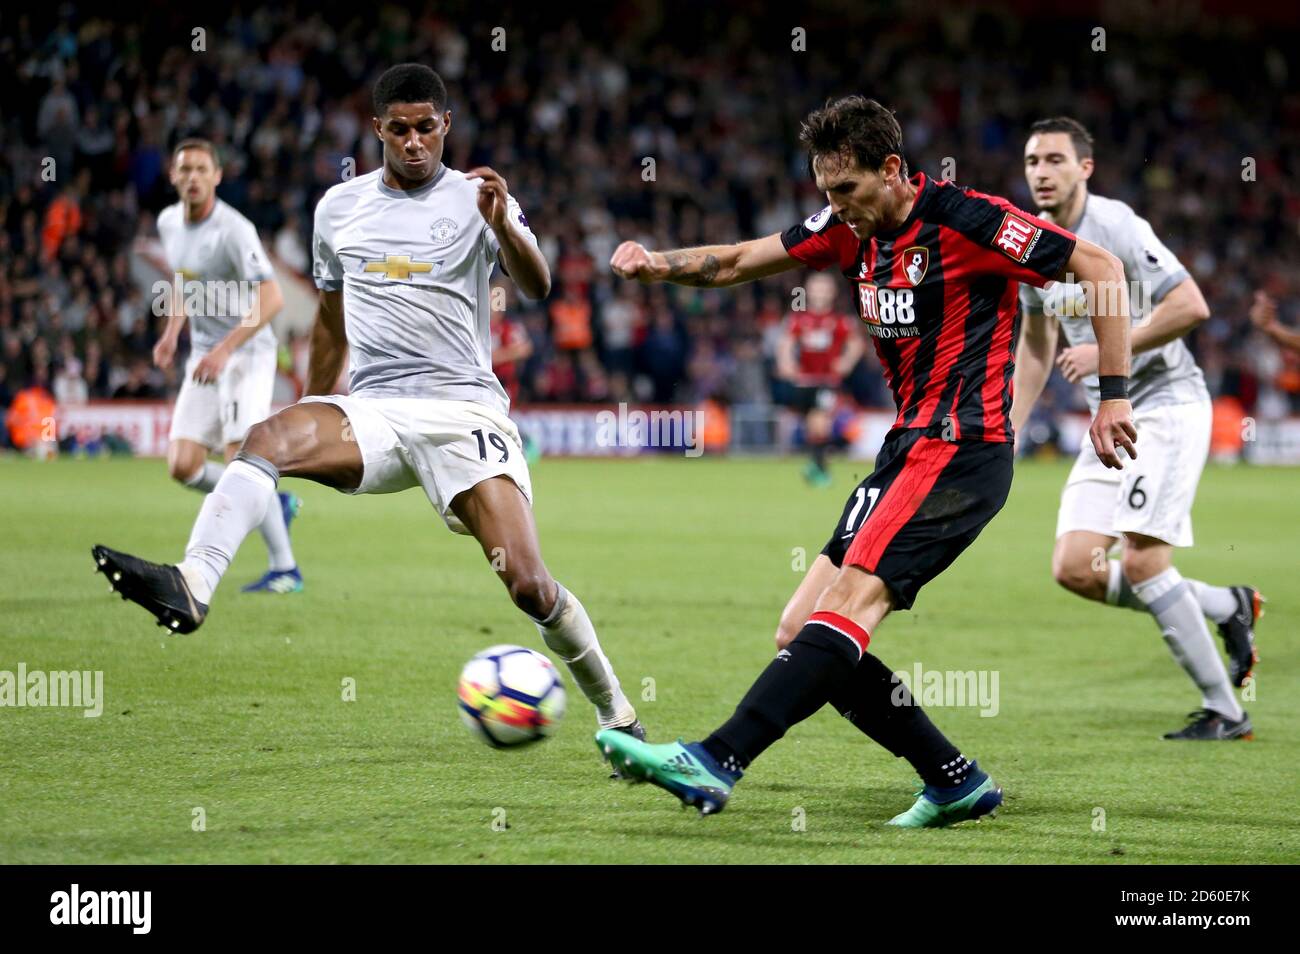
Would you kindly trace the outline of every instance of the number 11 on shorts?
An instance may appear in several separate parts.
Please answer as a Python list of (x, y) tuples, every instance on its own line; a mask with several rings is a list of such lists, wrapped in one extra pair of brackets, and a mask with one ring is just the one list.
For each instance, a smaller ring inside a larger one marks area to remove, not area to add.
[(845, 530), (846, 534), (854, 532), (861, 525), (858, 521), (858, 514), (866, 503), (866, 512), (862, 514), (862, 521), (865, 522), (874, 506), (880, 494), (880, 488), (873, 487), (868, 489), (860, 486), (854, 491), (857, 499), (846, 520)]

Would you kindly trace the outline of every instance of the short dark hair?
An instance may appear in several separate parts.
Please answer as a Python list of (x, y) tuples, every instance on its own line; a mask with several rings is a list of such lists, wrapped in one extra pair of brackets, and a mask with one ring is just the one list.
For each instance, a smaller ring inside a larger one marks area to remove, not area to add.
[(176, 158), (181, 151), (188, 149), (198, 149), (208, 153), (217, 169), (222, 168), (222, 163), (217, 147), (210, 141), (202, 138), (190, 137), (183, 139), (177, 143), (172, 152), (172, 160)]
[(443, 79), (432, 69), (419, 63), (403, 63), (391, 67), (380, 76), (373, 88), (372, 99), (376, 116), (383, 116), (391, 103), (431, 103), (438, 112), (444, 111), (447, 100), (447, 92)]
[(1033, 123), (1030, 128), (1030, 134), (1047, 133), (1065, 133), (1069, 135), (1076, 152), (1076, 156), (1080, 159), (1093, 157), (1093, 137), (1082, 123), (1070, 117), (1059, 116), (1039, 120)]
[(853, 160), (860, 168), (876, 171), (882, 167), (887, 156), (894, 153), (902, 159), (902, 174), (907, 175), (907, 164), (904, 156), (901, 128), (893, 113), (877, 101), (860, 95), (851, 95), (828, 101), (823, 107), (812, 112), (803, 120), (799, 140), (808, 151), (808, 166), (811, 174), (814, 160), (820, 157), (835, 156)]

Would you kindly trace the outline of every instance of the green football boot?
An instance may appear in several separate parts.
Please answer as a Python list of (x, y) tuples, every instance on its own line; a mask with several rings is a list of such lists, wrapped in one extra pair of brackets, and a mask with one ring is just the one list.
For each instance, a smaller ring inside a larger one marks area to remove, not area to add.
[(925, 785), (917, 793), (917, 799), (911, 808), (891, 819), (887, 824), (895, 827), (912, 828), (942, 827), (969, 820), (977, 820), (993, 812), (1003, 801), (1002, 789), (996, 785), (991, 777), (972, 762), (970, 777), (955, 791), (948, 791)]
[(602, 756), (626, 779), (636, 782), (647, 781), (676, 795), (684, 805), (697, 808), (702, 815), (714, 814), (723, 810), (734, 786), (742, 774), (725, 771), (698, 743), (683, 744), (680, 740), (674, 743), (651, 745), (617, 729), (605, 729), (596, 734), (595, 739)]

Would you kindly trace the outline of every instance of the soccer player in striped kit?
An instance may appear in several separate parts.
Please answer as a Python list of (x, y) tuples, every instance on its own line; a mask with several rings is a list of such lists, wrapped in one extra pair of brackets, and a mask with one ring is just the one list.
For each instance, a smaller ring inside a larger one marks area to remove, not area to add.
[(1118, 283), (1113, 312), (1099, 307), (1091, 318), (1099, 345), (1102, 399), (1089, 432), (1096, 455), (1108, 467), (1122, 469), (1118, 448), (1136, 457), (1127, 385), (1129, 320), (1122, 268), (1115, 256), (1000, 199), (917, 174), (908, 178), (900, 126), (890, 111), (866, 97), (850, 95), (808, 115), (801, 132), (813, 177), (830, 205), (786, 231), (735, 245), (652, 252), (631, 241), (616, 249), (610, 265), (620, 277), (712, 287), (735, 285), (806, 265), (819, 269), (835, 266), (851, 284), (861, 321), (874, 344), (899, 411), (871, 473), (852, 493), (826, 547), (807, 573), (783, 614), (776, 659), (764, 670), (727, 722), (700, 743), (651, 745), (611, 732), (597, 733), (597, 746), (627, 776), (651, 781), (707, 814), (722, 810), (748, 765), (788, 730), (829, 702), (870, 737), (913, 764), (925, 784), (914, 805), (890, 821), (901, 827), (935, 827), (985, 815), (1002, 802), (1001, 788), (937, 730), (918, 706), (895, 704), (896, 685), (886, 665), (867, 652), (871, 632), (891, 611), (910, 609), (921, 587), (951, 564), (1006, 502), (1012, 476), (1011, 382), (1019, 321), (1018, 282), (1041, 286), (1068, 273), (1103, 286)]

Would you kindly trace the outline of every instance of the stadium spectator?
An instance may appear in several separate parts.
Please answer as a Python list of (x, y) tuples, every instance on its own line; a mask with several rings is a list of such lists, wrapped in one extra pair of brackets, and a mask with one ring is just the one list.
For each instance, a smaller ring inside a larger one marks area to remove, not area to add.
[(150, 400), (162, 397), (161, 391), (149, 380), (150, 370), (148, 362), (138, 357), (131, 364), (127, 379), (113, 391), (112, 398), (117, 399)]
[[(461, 169), (489, 162), (509, 170), (511, 190), (538, 223), (561, 290), (548, 302), (511, 304), (534, 349), (516, 370), (519, 402), (580, 400), (592, 395), (666, 402), (714, 395), (754, 408), (769, 403), (775, 330), (800, 278), (774, 279), (735, 295), (711, 296), (692, 290), (612, 286), (604, 263), (619, 240), (641, 236), (661, 248), (782, 230), (825, 204), (805, 176), (793, 126), (808, 107), (845, 88), (844, 63), (857, 64), (854, 83), (887, 76), (915, 167), (1027, 202), (1015, 148), (1030, 119), (1067, 110), (1093, 129), (1112, 157), (1095, 179), (1098, 190), (1137, 205), (1203, 286), (1213, 316), (1190, 340), (1215, 395), (1233, 395), (1249, 413), (1300, 411), (1300, 369), (1277, 349), (1292, 346), (1283, 323), (1251, 326), (1249, 300), (1258, 287), (1289, 303), (1299, 292), (1300, 107), (1286, 63), (1297, 42), (1296, 13), (1279, 12), (1271, 26), (1225, 30), (1216, 13), (1190, 9), (1156, 39), (1143, 19), (1111, 24), (1107, 56), (1061, 40), (1062, 21), (1050, 13), (986, 4), (959, 17), (942, 10), (858, 10), (849, 30), (841, 13), (807, 10), (818, 53), (791, 53), (789, 31), (752, 14), (741, 24), (723, 4), (692, 7), (693, 30), (666, 43), (643, 42), (660, 12), (634, 0), (630, 15), (587, 22), (519, 7), (509, 56), (487, 55), (456, 1), (375, 26), (369, 13), (265, 6), (251, 14), (222, 1), (206, 7), (208, 50), (197, 56), (164, 5), (153, 0), (130, 23), (107, 20), (91, 5), (32, 10), (0, 40), (0, 228), (0, 401), (38, 379), (48, 388), (67, 366), (61, 342), (70, 333), (90, 399), (179, 385), (177, 380), (140, 382), (132, 367), (149, 355), (158, 332), (150, 310), (148, 275), (133, 242), (153, 235), (153, 215), (168, 202), (167, 149), (186, 134), (205, 133), (227, 153), (221, 195), (254, 220), (283, 267), (306, 275), (315, 202), (340, 177), (370, 171), (379, 161), (365, 91), (382, 68), (404, 58), (441, 68), (452, 89), (453, 128), (446, 161)], [(871, 353), (845, 383), (859, 404), (890, 404)], [(1080, 409), (1082, 396), (1055, 376), (1049, 384), (1055, 410)], [(988, 51), (1012, 47), (1025, 52), (1012, 63)], [(1243, 177), (1242, 156), (1253, 158), (1252, 177)], [(1195, 62), (1195, 74), (1169, 66)]]

